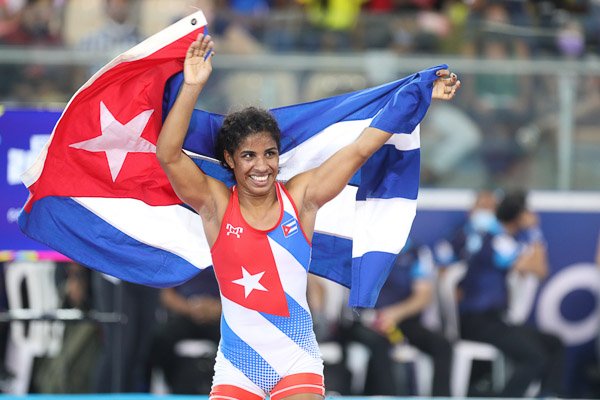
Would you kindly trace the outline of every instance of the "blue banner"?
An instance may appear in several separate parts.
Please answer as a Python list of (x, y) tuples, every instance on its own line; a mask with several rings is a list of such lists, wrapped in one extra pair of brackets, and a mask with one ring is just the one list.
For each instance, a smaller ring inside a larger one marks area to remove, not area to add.
[[(598, 352), (600, 329), (600, 266), (595, 263), (600, 251), (600, 193), (531, 192), (529, 196), (530, 208), (538, 214), (548, 250), (549, 276), (539, 284), (533, 303), (526, 317), (527, 322), (535, 325), (541, 330), (555, 334), (561, 338), (566, 347), (565, 384), (569, 397), (581, 397), (588, 391), (593, 383), (589, 381), (588, 374), (589, 368), (598, 365)], [(417, 242), (432, 246), (441, 239), (451, 236), (464, 222), (471, 204), (468, 191), (422, 190), (417, 215), (411, 231), (411, 238)]]
[(30, 239), (20, 232), (17, 222), (17, 217), (28, 196), (28, 190), (21, 181), (20, 176), (35, 160), (49, 138), (53, 128), (60, 115), (61, 110), (19, 109), (7, 109), (0, 105), (0, 250), (0, 261), (5, 261), (16, 258), (40, 259), (45, 258), (57, 259), (59, 256), (43, 245)]

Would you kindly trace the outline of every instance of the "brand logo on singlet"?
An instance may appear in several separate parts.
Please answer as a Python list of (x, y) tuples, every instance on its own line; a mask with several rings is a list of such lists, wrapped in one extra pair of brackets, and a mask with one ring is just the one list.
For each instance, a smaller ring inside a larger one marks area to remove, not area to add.
[(232, 225), (228, 223), (226, 226), (227, 232), (227, 236), (231, 235), (235, 235), (238, 238), (240, 238), (240, 236), (243, 232), (243, 227), (235, 227)]
[(298, 225), (296, 220), (292, 218), (292, 219), (289, 220), (283, 223), (282, 223), (281, 227), (283, 231), (283, 233), (286, 238), (291, 236), (297, 232), (298, 230)]

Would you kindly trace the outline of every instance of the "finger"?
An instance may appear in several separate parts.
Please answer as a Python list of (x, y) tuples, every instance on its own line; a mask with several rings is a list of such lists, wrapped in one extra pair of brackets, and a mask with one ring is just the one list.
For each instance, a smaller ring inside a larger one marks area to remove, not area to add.
[(211, 62), (213, 57), (214, 57), (215, 53), (214, 49), (210, 47), (207, 53), (204, 57), (205, 62), (206, 61)]
[(193, 42), (192, 42), (188, 48), (187, 51), (187, 55), (189, 56), (193, 56), (195, 52), (199, 45), (199, 41), (197, 40)]
[(452, 86), (456, 84), (457, 80), (458, 79), (456, 74), (452, 73), (448, 76), (443, 78), (444, 85), (448, 86)]
[(449, 70), (445, 69), (441, 69), (436, 72), (436, 74), (438, 77), (442, 77), (447, 78), (449, 76), (450, 72)]
[(204, 35), (200, 44), (200, 49), (202, 54), (205, 54), (208, 50), (209, 44), (212, 43), (212, 39), (210, 35), (206, 35), (205, 37)]
[(453, 86), (449, 95), (450, 100), (451, 99), (455, 96), (457, 91), (460, 87), (460, 81), (457, 81), (456, 85)]

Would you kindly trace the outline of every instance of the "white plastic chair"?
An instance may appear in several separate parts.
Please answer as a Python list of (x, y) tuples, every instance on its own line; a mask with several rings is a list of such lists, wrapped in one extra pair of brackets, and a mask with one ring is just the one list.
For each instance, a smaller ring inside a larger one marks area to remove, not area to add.
[[(12, 321), (11, 326), (11, 333), (7, 355), (7, 366), (15, 376), (11, 386), (11, 393), (20, 395), (27, 393), (29, 387), (34, 358), (46, 355), (51, 356), (57, 355), (61, 348), (64, 326), (63, 322), (37, 321), (31, 321), (27, 330), (25, 321)], [(42, 313), (48, 311), (56, 310), (59, 305), (59, 298), (54, 279), (55, 264), (51, 262), (36, 262), (18, 261), (7, 264), (5, 269), (6, 292), (8, 300), (9, 311), (26, 310)]]
[[(396, 345), (392, 351), (392, 357), (396, 362), (403, 363), (412, 363), (414, 366), (416, 390), (418, 396), (426, 397), (430, 397), (432, 393), (434, 368), (433, 358), (407, 342)], [(438, 330), (442, 327), (440, 313), (439, 300), (436, 291), (434, 290), (432, 300), (430, 304), (421, 314), (421, 321), (424, 326), (434, 331)], [(436, 287), (438, 277), (431, 250), (424, 246), (419, 249), (419, 259), (422, 264), (425, 271), (432, 275), (434, 284)]]
[(506, 382), (506, 368), (504, 355), (493, 345), (486, 343), (460, 339), (460, 333), (458, 311), (458, 305), (456, 297), (456, 288), (466, 272), (466, 265), (462, 263), (456, 263), (447, 267), (438, 280), (438, 292), (440, 299), (440, 305), (444, 320), (445, 333), (448, 339), (454, 343), (453, 358), (453, 366), (451, 376), (451, 395), (458, 397), (467, 397), (473, 361), (480, 360), (492, 362), (492, 384), (494, 391), (501, 391)]
[(507, 311), (507, 321), (513, 324), (522, 324), (526, 322), (533, 308), (540, 282), (539, 278), (532, 274), (526, 274), (524, 275), (511, 270), (507, 277), (507, 283), (509, 291), (509, 307)]
[(395, 346), (392, 351), (392, 359), (400, 363), (413, 363), (415, 372), (416, 394), (421, 397), (430, 397), (432, 393), (432, 389), (434, 368), (432, 357), (427, 354), (422, 352), (418, 349), (410, 344), (403, 343)]

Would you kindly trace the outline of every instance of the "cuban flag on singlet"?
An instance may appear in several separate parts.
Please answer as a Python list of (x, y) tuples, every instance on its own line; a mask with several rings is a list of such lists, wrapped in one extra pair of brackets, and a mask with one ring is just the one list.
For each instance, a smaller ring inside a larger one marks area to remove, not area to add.
[[(30, 195), (19, 218), (19, 225), (24, 233), (86, 266), (128, 281), (158, 287), (168, 287), (184, 282), (211, 264), (211, 256), (199, 217), (177, 198), (155, 156), (157, 136), (182, 81), (181, 72), (186, 49), (207, 24), (203, 14), (198, 12), (186, 17), (117, 57), (99, 71), (74, 94), (56, 125), (51, 138), (36, 161), (22, 177)], [(404, 245), (416, 212), (419, 175), (419, 124), (430, 104), (432, 86), (438, 66), (385, 85), (309, 103), (272, 109), (282, 129), (281, 181), (315, 166), (333, 153), (356, 138), (365, 127), (372, 126), (397, 134), (365, 164), (339, 196), (318, 212), (310, 271), (350, 287), (350, 306), (373, 306), (395, 258)], [(231, 176), (217, 164), (214, 152), (215, 138), (223, 116), (196, 109), (183, 147), (205, 172), (231, 185)], [(300, 227), (291, 224), (283, 228), (285, 235), (296, 235)]]

